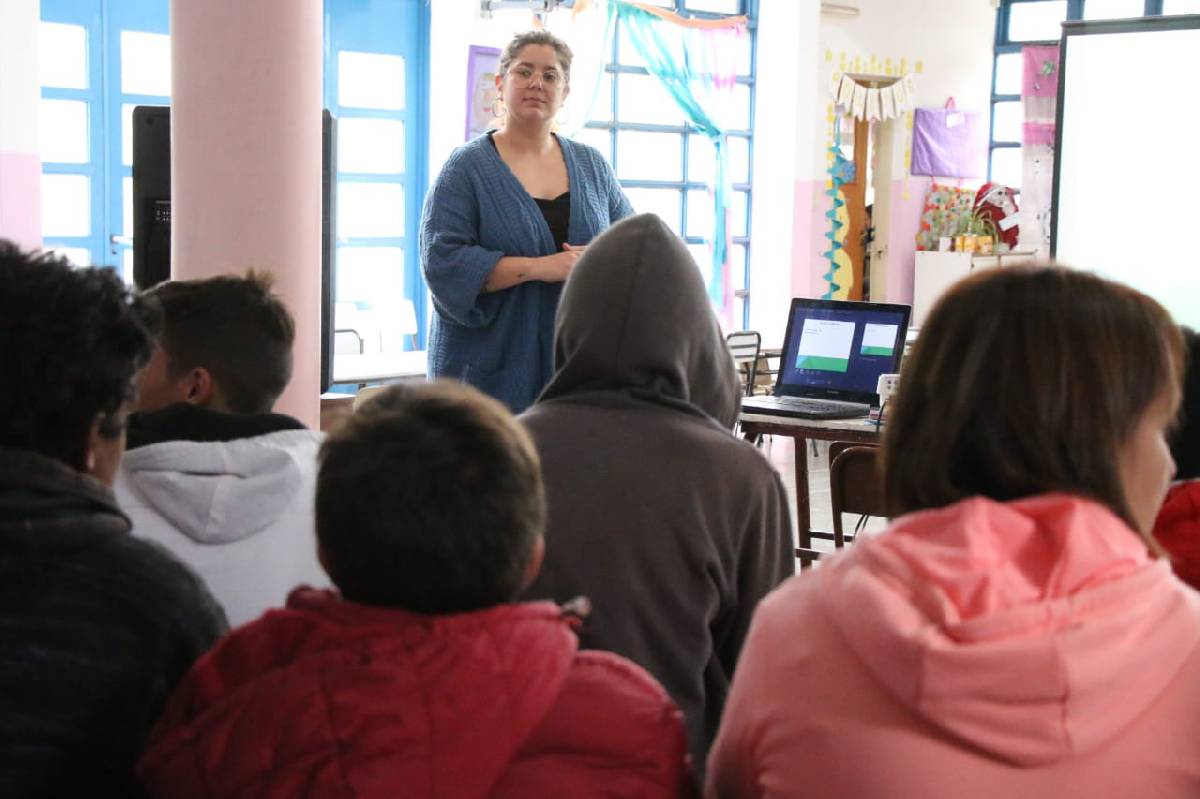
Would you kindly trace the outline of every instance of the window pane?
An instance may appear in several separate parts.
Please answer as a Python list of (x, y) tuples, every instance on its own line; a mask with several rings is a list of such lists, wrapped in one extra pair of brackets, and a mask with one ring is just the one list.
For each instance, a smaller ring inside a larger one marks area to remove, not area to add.
[(738, 37), (737, 44), (738, 51), (737, 72), (738, 75), (750, 75), (753, 71), (753, 59), (752, 34), (747, 33)]
[(54, 163), (87, 163), (89, 159), (88, 103), (80, 101), (41, 99), (40, 104), (40, 144), (42, 161)]
[(992, 134), (992, 140), (999, 142), (1020, 142), (1022, 138), (1023, 110), (1021, 102), (1015, 101), (1013, 102), (1000, 102), (993, 105), (994, 112)]
[(1022, 170), (1022, 148), (997, 148), (992, 150), (990, 178), (992, 182), (1018, 190), (1021, 184)]
[(62, 174), (42, 174), (42, 231), (44, 237), (86, 236), (90, 234), (90, 186), (88, 177), (84, 175)]
[(735, 290), (746, 288), (746, 274), (747, 254), (745, 245), (736, 244), (730, 246), (729, 256), (731, 287)]
[(748, 192), (734, 191), (730, 200), (730, 235), (744, 237), (748, 235)]
[(337, 201), (337, 236), (342, 237), (400, 237), (404, 235), (404, 189), (401, 184), (389, 183), (364, 183), (339, 181)]
[(714, 184), (716, 171), (715, 150), (709, 138), (702, 134), (693, 134), (689, 136), (688, 151), (688, 163), (687, 180), (693, 182), (703, 182), (710, 186)]
[(624, 24), (618, 24), (618, 63), (627, 66), (634, 66), (645, 67), (646, 65), (627, 33), (627, 26)]
[[(688, 166), (687, 180), (714, 185), (716, 171), (715, 150), (709, 138), (702, 134), (692, 134), (689, 139)], [(750, 179), (749, 154), (750, 150), (749, 139), (744, 137), (730, 136), (726, 138), (729, 178), (732, 183), (748, 183)]]
[(690, 237), (699, 237), (709, 241), (713, 239), (714, 223), (714, 202), (711, 192), (704, 190), (689, 190), (688, 195), (687, 220), (685, 234)]
[(337, 124), (338, 171), (357, 173), (404, 173), (404, 145), (405, 127), (403, 122), (392, 120), (353, 118), (342, 117)]
[(631, 131), (619, 131), (617, 135), (617, 175), (621, 179), (678, 181), (682, 180), (682, 138), (680, 134)]
[(609, 131), (600, 129), (589, 128), (585, 128), (575, 133), (572, 138), (576, 141), (589, 145), (598, 150), (605, 159), (611, 164), (611, 135)]
[(680, 222), (682, 192), (672, 189), (660, 189), (626, 188), (625, 193), (637, 213), (653, 213), (659, 216), (667, 225), (670, 229), (678, 235)]
[(724, 129), (746, 130), (750, 129), (750, 89), (748, 85), (738, 84), (727, 94), (720, 95), (723, 99), (715, 109), (714, 115), (718, 124)]
[[(340, 247), (337, 252), (336, 283), (336, 301), (379, 306), (397, 302), (403, 297), (404, 265), (404, 251), (399, 247)], [(359, 330), (360, 335), (367, 337), (368, 331)], [(338, 326), (345, 324), (344, 320), (338, 319)]]
[(686, 0), (686, 9), (690, 11), (699, 11), (733, 15), (741, 14), (741, 0)]
[(1163, 0), (1163, 15), (1200, 14), (1200, 0)]
[(122, 31), (120, 36), (121, 58), (121, 89), (123, 93), (170, 96), (171, 76), (170, 42), (169, 35), (134, 31)]
[(39, 26), (38, 47), (41, 85), (48, 87), (79, 89), (88, 89), (88, 78), (86, 32), (82, 26), (43, 22)]
[(91, 251), (85, 248), (77, 248), (58, 246), (48, 247), (47, 251), (67, 258), (75, 267), (84, 267), (91, 266), (92, 262)]
[(1134, 18), (1143, 16), (1145, 7), (1144, 0), (1085, 0), (1083, 12), (1083, 19), (1090, 19)]
[(1014, 95), (1019, 95), (1022, 89), (1023, 73), (1023, 55), (1019, 53), (1005, 53), (997, 56), (995, 62), (995, 93), (1001, 95), (1007, 94)]
[[(569, 101), (570, 105), (579, 104), (578, 114), (587, 111), (587, 121), (612, 122), (612, 88), (614, 76), (610, 73), (605, 73), (599, 80), (596, 90), (595, 98), (572, 95)], [(590, 101), (592, 104), (590, 109), (584, 108)]]
[(1010, 7), (1009, 32), (1008, 40), (1013, 42), (1026, 41), (1059, 40), (1061, 36), (1061, 22), (1067, 18), (1067, 0), (1051, 0), (1047, 2), (1014, 3)]
[(684, 122), (683, 114), (672, 98), (655, 77), (648, 75), (623, 74), (618, 77), (618, 102), (617, 115), (620, 122), (674, 125), (682, 126)]
[(401, 110), (405, 108), (405, 64), (402, 56), (348, 51), (341, 51), (338, 55), (338, 103), (343, 106), (378, 109)]

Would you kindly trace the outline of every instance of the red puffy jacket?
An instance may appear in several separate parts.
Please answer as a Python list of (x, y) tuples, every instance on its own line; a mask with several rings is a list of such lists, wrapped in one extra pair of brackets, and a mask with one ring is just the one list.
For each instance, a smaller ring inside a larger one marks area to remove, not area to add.
[(1200, 480), (1191, 480), (1178, 483), (1172, 486), (1156, 519), (1153, 536), (1171, 557), (1173, 570), (1184, 581), (1196, 588), (1200, 588)]
[(642, 669), (610, 652), (578, 652), (571, 619), (552, 603), (513, 604), (457, 615), (429, 616), (344, 602), (332, 593), (301, 589), (292, 593), (286, 609), (276, 610), (230, 634), (198, 662), (176, 692), (139, 765), (139, 776), (156, 797), (458, 797), (675, 797), (692, 793), (682, 717), (660, 686)]

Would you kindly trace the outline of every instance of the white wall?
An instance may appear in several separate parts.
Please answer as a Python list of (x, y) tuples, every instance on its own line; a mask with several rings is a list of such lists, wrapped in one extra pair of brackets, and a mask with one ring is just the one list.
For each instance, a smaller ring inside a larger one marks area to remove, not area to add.
[(790, 299), (793, 295), (792, 266), (796, 247), (808, 245), (794, 240), (797, 218), (806, 219), (812, 212), (806, 196), (796, 196), (796, 175), (808, 171), (818, 144), (813, 119), (821, 99), (813, 75), (818, 70), (820, 17), (818, 0), (761, 0), (757, 43), (756, 90), (750, 268), (750, 329), (758, 330), (769, 347), (782, 341)]
[[(832, 105), (828, 90), (835, 73), (846, 72), (877, 74), (914, 74), (917, 106), (941, 106), (952, 96), (960, 109), (989, 112), (995, 19), (994, 0), (838, 0), (861, 10), (856, 17), (822, 15), (819, 41), (820, 57), (815, 79), (819, 101), (812, 115), (814, 143), (807, 163), (797, 164), (798, 196), (807, 191), (812, 198), (813, 213), (809, 220), (808, 247), (797, 252), (795, 284), (803, 287), (806, 275), (813, 296), (825, 289), (820, 277), (828, 266), (819, 254), (825, 250), (826, 221), (823, 216), (831, 201), (823, 195), (827, 164), (825, 150), (832, 139)], [(897, 302), (911, 302), (916, 229), (929, 178), (910, 178), (912, 114), (905, 116), (904, 146), (897, 148), (893, 171), (896, 178), (892, 187), (892, 230), (889, 239), (889, 271), (885, 299)], [(963, 181), (964, 186), (977, 187), (983, 180)], [(873, 298), (880, 299), (876, 287), (872, 287)]]
[(8, 238), (27, 249), (41, 246), (40, 182), (41, 178), (38, 129), (40, 91), (38, 49), (39, 0), (0, 0), (0, 238)]

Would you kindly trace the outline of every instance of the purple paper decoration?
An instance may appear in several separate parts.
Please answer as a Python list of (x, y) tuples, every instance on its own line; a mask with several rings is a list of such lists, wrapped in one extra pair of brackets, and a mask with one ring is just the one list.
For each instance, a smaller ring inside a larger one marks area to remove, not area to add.
[(911, 169), (911, 174), (939, 177), (970, 178), (983, 177), (987, 172), (987, 123), (982, 113), (949, 108), (917, 108), (914, 112)]

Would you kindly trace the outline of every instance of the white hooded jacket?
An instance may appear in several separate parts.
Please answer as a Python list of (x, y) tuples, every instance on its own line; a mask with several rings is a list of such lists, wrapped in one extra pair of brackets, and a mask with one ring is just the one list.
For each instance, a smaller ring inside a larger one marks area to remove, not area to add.
[(301, 583), (323, 588), (330, 583), (317, 561), (314, 516), (316, 454), (322, 438), (321, 433), (295, 428), (229, 441), (166, 441), (127, 451), (114, 486), (119, 505), (133, 519), (133, 535), (160, 543), (200, 574), (224, 608), (233, 627), (258, 617), (266, 608), (283, 606), (289, 591)]

